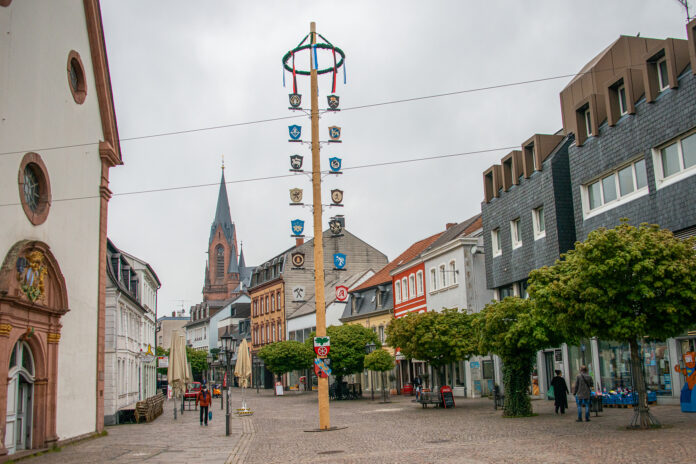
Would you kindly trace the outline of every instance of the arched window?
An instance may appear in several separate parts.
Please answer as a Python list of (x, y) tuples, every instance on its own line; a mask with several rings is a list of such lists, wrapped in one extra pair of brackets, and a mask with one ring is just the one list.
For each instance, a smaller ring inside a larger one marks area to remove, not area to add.
[(218, 245), (215, 252), (216, 258), (216, 277), (224, 277), (224, 248), (222, 245)]
[(271, 301), (270, 299), (271, 307), (271, 312), (274, 312), (275, 310), (275, 298), (273, 294), (271, 294)]
[(267, 295), (265, 298), (266, 314), (270, 313), (269, 312), (269, 299)]
[(408, 286), (406, 277), (404, 277), (401, 282), (401, 286), (402, 298), (403, 301), (407, 301), (409, 299), (408, 294)]
[(281, 295), (279, 291), (276, 296), (277, 296), (277, 302), (276, 306), (278, 311), (282, 310), (281, 309)]
[(423, 287), (423, 271), (419, 270), (416, 274), (416, 291), (418, 296), (422, 296), (424, 292)]
[(415, 290), (415, 276), (416, 275), (412, 274), (409, 277), (409, 296), (412, 300), (416, 295)]
[(400, 281), (395, 281), (394, 286), (394, 290), (395, 302), (400, 304), (401, 300), (401, 288)]

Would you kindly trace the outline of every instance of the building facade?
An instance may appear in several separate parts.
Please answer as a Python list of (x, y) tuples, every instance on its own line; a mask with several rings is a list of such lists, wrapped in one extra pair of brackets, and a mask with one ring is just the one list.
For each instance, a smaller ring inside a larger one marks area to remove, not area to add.
[(156, 392), (156, 359), (146, 359), (155, 354), (155, 323), (157, 303), (157, 291), (161, 286), (159, 279), (149, 264), (118, 249), (109, 239), (107, 245), (106, 329), (105, 334), (105, 382), (104, 389), (105, 425), (113, 425), (119, 423), (119, 411), (125, 409), (134, 409), (136, 402), (153, 396)]
[[(671, 230), (680, 238), (696, 233), (696, 210), (692, 203), (696, 170), (696, 81), (694, 73), (696, 63), (695, 20), (687, 25), (688, 41), (672, 39), (664, 40), (622, 36), (586, 65), (561, 93), (563, 128), (557, 135), (555, 147), (537, 152), (525, 141), (517, 158), (522, 162), (506, 164), (507, 157), (484, 173), (485, 198), (482, 205), (488, 286), (495, 291), (498, 300), (510, 295), (526, 296), (526, 278), (531, 270), (552, 263), (577, 240), (584, 240), (590, 232), (600, 227), (614, 228), (625, 217), (633, 226), (647, 221)], [(599, 389), (633, 388), (629, 348), (612, 340), (583, 340), (579, 346), (563, 346), (538, 353), (537, 366), (532, 381), (537, 393), (547, 392), (554, 369), (561, 369), (568, 381), (575, 377), (581, 365), (587, 364)], [(659, 402), (677, 402), (682, 379), (671, 370), (684, 352), (695, 349), (696, 336), (685, 329), (681, 336), (666, 341), (646, 341), (641, 344), (644, 373), (649, 389), (657, 392)], [(524, 164), (537, 154), (534, 172)], [(517, 184), (511, 183), (506, 171), (519, 176)]]
[[(60, 441), (102, 431), (104, 419), (104, 360), (107, 218), (109, 197), (109, 169), (122, 163), (99, 5), (98, 0), (76, 0), (46, 3), (6, 1), (0, 3), (0, 54), (3, 58), (3, 71), (0, 76), (0, 150), (7, 155), (0, 157), (0, 249), (0, 352), (5, 362), (0, 363), (0, 416), (7, 418), (0, 422), (0, 456), (32, 449), (48, 447)], [(66, 147), (44, 151), (41, 147)], [(55, 201), (68, 198), (82, 198), (74, 201)]]
[(185, 331), (184, 326), (190, 321), (190, 317), (184, 315), (183, 309), (180, 312), (172, 311), (171, 316), (162, 316), (157, 319), (156, 338), (157, 336), (157, 347), (162, 347), (165, 351), (170, 349), (173, 331), (181, 330)]
[[(266, 344), (289, 339), (302, 341), (315, 329), (314, 294), (314, 270), (313, 239), (306, 242), (298, 238), (295, 246), (277, 255), (256, 268), (252, 275), (249, 293), (251, 298), (252, 350), (253, 355)], [(367, 272), (383, 267), (387, 261), (386, 256), (378, 250), (344, 229), (341, 236), (333, 236), (329, 230), (323, 232), (325, 280), (326, 286), (325, 291), (327, 315), (336, 313), (336, 320), (342, 311), (342, 306), (336, 306), (332, 312), (331, 305), (335, 299), (335, 286), (347, 282), (354, 283)], [(334, 262), (334, 253), (344, 253), (347, 257), (344, 269), (336, 269)], [(292, 264), (292, 255), (302, 255), (302, 263), (299, 267)], [(267, 372), (264, 376), (264, 383), (272, 382), (272, 377)], [(289, 378), (290, 385), (298, 383), (294, 378)], [(312, 379), (308, 376), (306, 385), (310, 385)], [(293, 330), (288, 329), (293, 319)]]

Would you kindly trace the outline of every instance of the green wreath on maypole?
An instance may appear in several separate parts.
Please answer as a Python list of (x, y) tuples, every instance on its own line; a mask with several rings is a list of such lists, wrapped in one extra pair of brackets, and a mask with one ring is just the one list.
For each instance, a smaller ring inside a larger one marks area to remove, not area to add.
[[(283, 69), (292, 72), (293, 94), (297, 94), (297, 88), (296, 75), (302, 75), (307, 76), (311, 75), (311, 70), (297, 70), (295, 64), (295, 55), (304, 50), (309, 50), (310, 56), (310, 61), (317, 70), (318, 75), (329, 73), (333, 73), (332, 84), (332, 92), (335, 92), (338, 68), (343, 67), (344, 75), (344, 85), (346, 80), (345, 67), (345, 53), (341, 48), (337, 47), (320, 34), (314, 33), (324, 41), (313, 44), (309, 43), (305, 43), (310, 36), (311, 33), (304, 37), (302, 41), (294, 48), (286, 53), (282, 59)], [(333, 58), (333, 65), (322, 69), (318, 69), (318, 64), (317, 49), (328, 50), (332, 52)], [(283, 80), (285, 83), (285, 77), (283, 73)]]

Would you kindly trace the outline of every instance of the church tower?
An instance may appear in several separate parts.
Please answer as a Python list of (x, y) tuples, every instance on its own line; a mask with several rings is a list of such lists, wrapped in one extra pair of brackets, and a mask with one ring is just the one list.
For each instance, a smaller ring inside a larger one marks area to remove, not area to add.
[(232, 223), (227, 193), (223, 165), (220, 185), (214, 221), (211, 226), (208, 249), (208, 261), (206, 265), (205, 280), (203, 291), (203, 301), (221, 301), (237, 296), (241, 293), (240, 283), (243, 279), (244, 268), (240, 269), (235, 223)]

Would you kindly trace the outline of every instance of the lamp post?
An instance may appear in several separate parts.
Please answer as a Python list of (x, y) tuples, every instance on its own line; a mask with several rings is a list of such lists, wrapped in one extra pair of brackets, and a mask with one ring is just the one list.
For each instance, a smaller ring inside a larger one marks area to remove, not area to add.
[[(371, 353), (375, 350), (376, 346), (374, 343), (371, 342), (365, 345), (365, 350), (366, 354), (370, 354)], [(374, 382), (373, 373), (374, 372), (370, 371), (371, 394), (371, 400), (374, 401)]]
[[(222, 368), (227, 365), (226, 364), (226, 355), (223, 349), (221, 348), (220, 352), (218, 354), (218, 359), (220, 367)], [(221, 404), (221, 410), (225, 409), (224, 408), (224, 400), (222, 392), (222, 382), (220, 382), (220, 388), (221, 392), (220, 396)]]
[(230, 433), (230, 423), (229, 400), (230, 378), (230, 372), (231, 362), (236, 346), (237, 339), (229, 333), (229, 327), (227, 327), (224, 334), (221, 337), (222, 351), (224, 351), (226, 359), (226, 384), (227, 382), (226, 391), (226, 422), (225, 433), (228, 437)]
[(213, 357), (211, 353), (209, 352), (206, 358), (208, 370), (207, 371), (207, 372), (208, 381), (209, 387), (212, 382), (212, 367)]

